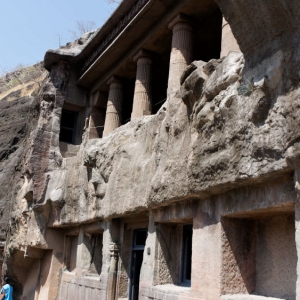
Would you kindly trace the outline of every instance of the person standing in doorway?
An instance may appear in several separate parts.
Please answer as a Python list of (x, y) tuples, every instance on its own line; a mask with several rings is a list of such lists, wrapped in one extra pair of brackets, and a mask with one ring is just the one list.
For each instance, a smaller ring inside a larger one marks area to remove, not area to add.
[(12, 293), (13, 293), (13, 289), (11, 285), (10, 286), (10, 281), (9, 277), (4, 276), (2, 283), (3, 285), (2, 289), (0, 291), (0, 300), (13, 300)]

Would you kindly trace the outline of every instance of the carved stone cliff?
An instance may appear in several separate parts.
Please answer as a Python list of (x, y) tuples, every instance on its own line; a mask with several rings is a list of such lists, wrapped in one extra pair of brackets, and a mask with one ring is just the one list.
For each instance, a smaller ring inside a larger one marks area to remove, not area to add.
[[(34, 249), (50, 249), (47, 233), (50, 229), (90, 223), (96, 220), (106, 220), (153, 209), (184, 200), (188, 202), (197, 199), (203, 200), (222, 194), (233, 193), (240, 188), (250, 189), (256, 186), (282, 180), (295, 174), (296, 191), (299, 192), (300, 138), (300, 106), (299, 69), (300, 61), (299, 36), (300, 9), (297, 1), (246, 1), (216, 0), (236, 37), (242, 52), (231, 52), (224, 58), (207, 62), (195, 61), (185, 71), (181, 78), (181, 87), (175, 94), (171, 94), (157, 114), (133, 120), (102, 139), (88, 140), (89, 127), (88, 118), (91, 107), (86, 110), (82, 141), (75, 156), (63, 158), (59, 146), (60, 119), (63, 105), (68, 93), (68, 65), (62, 61), (33, 95), (10, 101), (0, 100), (2, 133), (0, 140), (0, 197), (1, 201), (0, 238), (4, 241), (8, 222), (9, 226), (6, 248), (6, 263), (16, 281), (20, 281), (19, 268), (15, 254), (16, 249), (28, 253)], [(294, 191), (287, 190), (287, 195), (293, 195)]]

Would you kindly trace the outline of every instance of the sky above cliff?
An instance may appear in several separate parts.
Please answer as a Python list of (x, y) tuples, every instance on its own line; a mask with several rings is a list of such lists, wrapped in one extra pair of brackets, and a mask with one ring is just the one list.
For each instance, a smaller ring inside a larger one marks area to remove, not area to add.
[(101, 27), (117, 6), (117, 3), (112, 3), (108, 0), (32, 0), (28, 1), (20, 0), (1, 0), (0, 5), (0, 31), (1, 35), (0, 44), (0, 74), (11, 70), (20, 64), (25, 65), (33, 64), (43, 60), (45, 52), (49, 49), (54, 49), (59, 48), (59, 44), (63, 45), (72, 40), (72, 35), (70, 31), (76, 31), (76, 21), (92, 21), (96, 23), (97, 27)]

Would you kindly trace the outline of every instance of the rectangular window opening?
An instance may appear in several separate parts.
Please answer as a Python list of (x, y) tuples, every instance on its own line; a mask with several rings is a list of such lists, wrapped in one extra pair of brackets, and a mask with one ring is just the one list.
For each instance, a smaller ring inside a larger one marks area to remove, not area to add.
[(76, 126), (78, 114), (79, 113), (64, 109), (63, 108), (61, 118), (60, 133), (59, 140), (66, 143), (75, 144)]
[(191, 284), (191, 277), (192, 257), (192, 240), (193, 230), (192, 225), (184, 225), (183, 228), (183, 232), (182, 259), (182, 275), (181, 280), (182, 284), (190, 286)]
[(134, 229), (134, 233), (133, 248), (140, 248), (138, 247), (144, 248), (144, 246), (145, 246), (148, 233), (147, 229), (136, 229), (135, 231)]

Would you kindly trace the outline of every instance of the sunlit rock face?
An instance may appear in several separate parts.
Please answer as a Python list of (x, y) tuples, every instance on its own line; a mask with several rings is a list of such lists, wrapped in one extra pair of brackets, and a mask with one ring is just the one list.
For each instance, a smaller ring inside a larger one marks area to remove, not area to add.
[[(288, 120), (292, 117), (297, 128), (299, 120), (296, 114), (296, 108), (299, 104), (297, 92), (274, 98), (282, 88), (285, 68), (281, 53), (261, 63), (259, 68), (244, 74), (244, 58), (240, 52), (232, 52), (222, 60), (204, 63), (187, 77), (177, 95), (169, 100), (157, 115), (133, 122), (119, 129), (109, 138), (87, 142), (85, 160), (91, 169), (90, 187), (101, 205), (104, 216), (109, 216), (144, 207), (154, 207), (163, 202), (198, 195), (204, 196), (218, 193), (236, 186), (257, 182), (266, 176), (279, 176), (290, 168), (286, 161), (297, 134)], [(127, 200), (119, 204), (120, 198)], [(272, 78), (270, 82), (265, 78)]]
[(41, 63), (32, 66), (21, 68), (21, 67), (10, 73), (0, 78), (0, 108), (1, 112), (0, 123), (0, 201), (1, 210), (0, 215), (0, 241), (5, 241), (7, 232), (9, 229), (10, 214), (14, 212), (11, 200), (15, 198), (22, 183), (25, 179), (26, 175), (22, 173), (22, 166), (24, 165), (26, 156), (30, 148), (30, 134), (33, 128), (35, 128), (39, 116), (40, 106), (38, 100), (38, 94), (42, 83), (48, 72), (43, 68)]
[[(97, 266), (103, 286), (101, 292), (105, 298), (109, 275), (112, 267), (109, 246), (113, 240), (111, 220), (145, 212), (153, 222), (147, 243), (154, 253), (153, 232), (165, 221), (178, 222), (174, 216), (183, 215), (182, 219), (194, 219), (195, 248), (192, 287), (186, 297), (180, 298), (178, 289), (173, 287), (174, 299), (266, 299), (262, 296), (246, 295), (252, 293), (277, 295), (279, 299), (296, 299), (296, 263), (299, 245), (297, 192), (299, 195), (300, 139), (300, 110), (299, 68), (300, 58), (298, 26), (300, 10), (296, 1), (246, 1), (216, 0), (232, 29), (242, 52), (232, 51), (225, 57), (208, 61), (195, 61), (186, 68), (181, 77), (179, 89), (169, 94), (166, 102), (156, 114), (135, 119), (104, 137), (89, 140), (89, 117), (92, 109), (87, 105), (84, 110), (81, 143), (75, 146), (70, 156), (63, 155), (59, 140), (62, 109), (70, 89), (76, 89), (69, 80), (70, 70), (65, 62), (54, 66), (50, 75), (33, 94), (11, 100), (0, 99), (1, 114), (0, 161), (0, 191), (1, 205), (0, 238), (6, 241), (5, 267), (16, 283), (17, 297), (25, 296), (32, 300), (38, 294), (41, 300), (45, 292), (51, 300), (60, 295), (61, 273), (65, 266), (65, 236), (77, 237), (85, 225), (98, 221), (104, 234), (103, 241), (89, 233), (86, 244), (89, 251), (91, 241), (103, 245), (103, 257)], [(149, 299), (152, 292), (147, 275), (153, 262), (150, 253), (142, 270), (143, 286), (140, 299)], [(265, 261), (272, 263), (279, 262), (288, 266), (277, 278)], [(48, 283), (51, 293), (46, 292), (38, 282), (41, 271), (52, 275)], [(166, 274), (167, 262), (153, 282), (158, 278), (168, 285), (172, 275)], [(80, 263), (82, 268), (86, 267), (88, 251), (79, 247), (84, 258)], [(31, 281), (27, 279), (24, 269), (32, 269)], [(264, 256), (269, 245), (273, 256)], [(275, 278), (274, 283), (267, 285), (268, 277)], [(82, 282), (78, 279), (71, 283), (79, 287)], [(284, 280), (286, 271), (292, 280)], [(280, 253), (285, 253), (288, 258), (281, 259)], [(164, 207), (173, 207), (165, 214)], [(60, 55), (67, 55), (67, 48)], [(169, 293), (162, 288), (161, 293)]]

